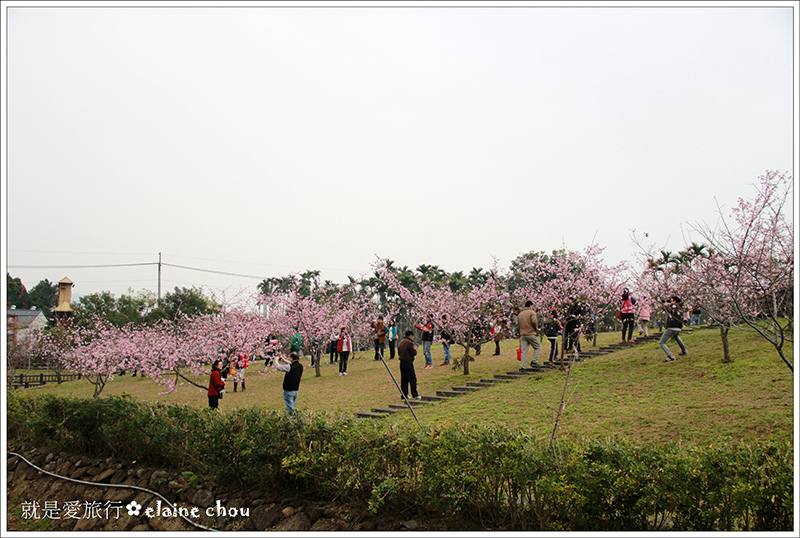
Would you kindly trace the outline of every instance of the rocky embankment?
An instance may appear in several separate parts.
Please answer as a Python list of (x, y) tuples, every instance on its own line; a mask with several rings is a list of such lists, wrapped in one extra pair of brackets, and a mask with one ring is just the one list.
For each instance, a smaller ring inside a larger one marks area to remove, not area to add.
[[(425, 530), (417, 521), (387, 517), (370, 517), (365, 508), (355, 507), (344, 508), (331, 503), (284, 497), (264, 491), (245, 491), (212, 483), (192, 484), (189, 478), (176, 471), (149, 468), (109, 458), (104, 460), (23, 445), (9, 448), (43, 470), (69, 479), (53, 477), (34, 468), (18, 457), (9, 453), (7, 471), (9, 512), (22, 508), (22, 519), (44, 519), (50, 521), (53, 528), (64, 531), (196, 531), (205, 528), (229, 531), (384, 531)], [(201, 527), (197, 527), (183, 519), (181, 514)]]

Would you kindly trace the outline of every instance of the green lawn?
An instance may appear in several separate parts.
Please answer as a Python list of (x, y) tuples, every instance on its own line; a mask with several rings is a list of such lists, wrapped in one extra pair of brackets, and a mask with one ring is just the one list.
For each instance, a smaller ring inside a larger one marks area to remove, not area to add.
[[(682, 336), (690, 354), (668, 364), (656, 341), (581, 362), (572, 371), (567, 392), (569, 398), (558, 435), (563, 438), (600, 438), (614, 436), (653, 441), (679, 439), (700, 443), (731, 439), (774, 440), (793, 440), (794, 383), (792, 374), (765, 340), (752, 333), (730, 332), (733, 364), (721, 364), (722, 353), (718, 330), (702, 328)], [(449, 422), (515, 424), (543, 436), (551, 435), (567, 372), (555, 369), (416, 410), (422, 424)], [(401, 401), (398, 392), (382, 363), (373, 361), (371, 352), (361, 352), (351, 359), (347, 377), (339, 377), (337, 365), (328, 365), (324, 355), (321, 376), (316, 378), (314, 369), (306, 368), (300, 388), (298, 410), (350, 414)], [(488, 345), (470, 366), (470, 376), (438, 364), (442, 363), (442, 345), (433, 345), (434, 369), (424, 370), (421, 346), (415, 362), (420, 393), (424, 395), (517, 369), (516, 340), (504, 340), (501, 346), (501, 355), (493, 358), (493, 344)], [(229, 413), (242, 406), (282, 410), (282, 373), (264, 373), (262, 363), (247, 370), (247, 391), (234, 393), (230, 381), (220, 409)], [(101, 397), (126, 393), (141, 399), (206, 406), (206, 392), (186, 384), (168, 395), (160, 384), (128, 374), (108, 383)], [(85, 380), (24, 390), (90, 398), (94, 388)], [(409, 412), (386, 418), (408, 428), (417, 427)], [(599, 345), (618, 342), (619, 332), (600, 334)], [(396, 360), (389, 363), (399, 383), (399, 367)], [(542, 347), (542, 363), (550, 347), (546, 341)], [(454, 355), (461, 349), (454, 345), (451, 350)], [(206, 386), (207, 376), (197, 380)], [(786, 351), (793, 361), (791, 346)], [(593, 348), (584, 342), (584, 351)]]

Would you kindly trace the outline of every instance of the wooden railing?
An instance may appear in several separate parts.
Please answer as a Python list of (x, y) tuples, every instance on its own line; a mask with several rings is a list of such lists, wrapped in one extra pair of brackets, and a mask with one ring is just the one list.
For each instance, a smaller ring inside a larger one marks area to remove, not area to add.
[(55, 374), (46, 374), (43, 373), (39, 374), (30, 375), (20, 374), (12, 377), (12, 381), (11, 384), (13, 388), (28, 388), (32, 386), (41, 386), (47, 383), (71, 381), (74, 380), (80, 380), (83, 376), (80, 374), (63, 374), (59, 376)]

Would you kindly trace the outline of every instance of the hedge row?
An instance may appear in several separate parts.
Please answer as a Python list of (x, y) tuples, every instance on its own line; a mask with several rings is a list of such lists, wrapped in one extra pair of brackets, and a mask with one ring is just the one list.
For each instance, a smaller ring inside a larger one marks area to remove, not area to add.
[(576, 443), (562, 441), (554, 445), (519, 429), (448, 424), (406, 431), (391, 423), (300, 413), (293, 422), (283, 415), (254, 408), (232, 412), (214, 412), (204, 408), (139, 402), (125, 396), (89, 400), (8, 394), (8, 439), (98, 457), (112, 457), (196, 473), (218, 482), (265, 490), (270, 488), (326, 499), (367, 504), (373, 512), (400, 511), (415, 516), (452, 517), (466, 529), (593, 530), (683, 530), (688, 531), (793, 530), (793, 455), (791, 444), (736, 444), (693, 446), (679, 443), (644, 445), (614, 438)]

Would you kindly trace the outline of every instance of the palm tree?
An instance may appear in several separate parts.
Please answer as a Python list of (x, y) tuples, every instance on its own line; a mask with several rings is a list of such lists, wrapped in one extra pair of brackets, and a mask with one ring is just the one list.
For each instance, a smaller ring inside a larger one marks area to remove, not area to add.
[(422, 264), (415, 269), (419, 272), (423, 279), (429, 282), (434, 283), (441, 283), (444, 278), (446, 277), (447, 273), (439, 268), (437, 265)]
[(319, 284), (320, 270), (308, 270), (300, 274), (300, 281), (299, 292), (302, 296), (306, 297), (310, 296), (313, 291), (319, 288)]
[(403, 267), (397, 270), (397, 276), (398, 280), (402, 286), (409, 290), (413, 292), (419, 292), (419, 285), (418, 280), (415, 274), (407, 266), (403, 266)]
[(468, 284), (467, 278), (465, 276), (462, 271), (458, 271), (452, 273), (448, 275), (448, 285), (453, 292), (458, 291), (463, 288)]
[(484, 284), (488, 281), (489, 275), (484, 272), (482, 268), (473, 268), (470, 273), (468, 280), (470, 285), (475, 286), (480, 286)]

